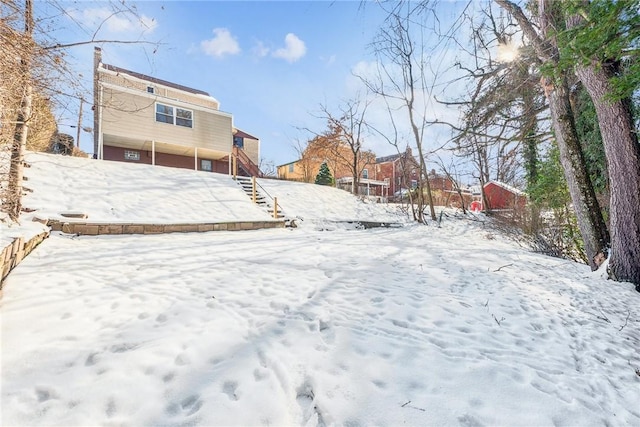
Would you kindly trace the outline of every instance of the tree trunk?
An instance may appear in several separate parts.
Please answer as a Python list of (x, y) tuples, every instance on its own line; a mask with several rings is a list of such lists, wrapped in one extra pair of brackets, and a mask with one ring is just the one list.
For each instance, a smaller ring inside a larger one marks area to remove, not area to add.
[(21, 65), (21, 77), (24, 79), (25, 87), (21, 103), (20, 110), (17, 117), (11, 156), (7, 197), (6, 203), (6, 210), (12, 220), (16, 221), (21, 213), (22, 186), (24, 165), (24, 159), (29, 127), (29, 120), (31, 119), (32, 95), (31, 72), (31, 58), (33, 50), (33, 38), (32, 40), (33, 29), (32, 0), (25, 0), (25, 27), (24, 36), (26, 40), (24, 52), (22, 52)]
[(420, 136), (419, 130), (414, 120), (412, 101), (409, 107), (409, 113), (410, 121), (417, 147), (418, 154), (420, 158), (420, 177), (418, 185), (419, 193), (418, 197), (419, 211), (419, 220), (424, 223), (423, 213), (422, 213), (424, 206), (424, 200), (423, 187), (426, 191), (427, 195), (427, 202), (430, 207), (430, 215), (432, 220), (436, 221), (437, 217), (436, 217), (432, 194), (425, 163), (422, 144), (422, 140)]
[[(600, 207), (587, 171), (581, 146), (578, 139), (566, 79), (562, 79), (557, 85), (547, 92), (555, 135), (560, 153), (560, 158), (564, 171), (581, 235), (584, 241), (586, 255), (592, 270), (597, 269), (601, 263), (601, 257), (597, 254), (605, 254), (609, 239), (608, 232), (602, 216)], [(551, 87), (548, 81), (544, 84), (547, 88)]]
[(351, 153), (353, 157), (350, 165), (351, 169), (351, 173), (353, 178), (352, 181), (352, 186), (351, 193), (357, 196), (359, 187), (358, 161), (358, 157), (357, 152), (352, 150)]
[(594, 271), (602, 258), (599, 254), (604, 254), (609, 242), (609, 235), (591, 181), (587, 172), (583, 154), (577, 134), (565, 73), (559, 66), (559, 53), (553, 31), (558, 25), (559, 17), (555, 15), (550, 0), (538, 0), (538, 9), (541, 35), (539, 34), (524, 14), (521, 8), (510, 0), (494, 0), (503, 8), (512, 14), (527, 37), (532, 44), (541, 63), (555, 68), (556, 74), (555, 82), (547, 76), (541, 82), (550, 106), (553, 127), (560, 154), (560, 158), (564, 171), (581, 235), (584, 242), (589, 264)]
[(615, 280), (632, 282), (640, 292), (640, 148), (631, 110), (629, 100), (610, 101), (606, 98), (612, 92), (611, 81), (614, 71), (605, 69), (599, 64), (592, 63), (587, 66), (576, 66), (576, 73), (591, 97), (595, 106), (607, 160), (610, 182), (610, 213), (611, 247), (612, 251), (609, 263), (610, 272)]

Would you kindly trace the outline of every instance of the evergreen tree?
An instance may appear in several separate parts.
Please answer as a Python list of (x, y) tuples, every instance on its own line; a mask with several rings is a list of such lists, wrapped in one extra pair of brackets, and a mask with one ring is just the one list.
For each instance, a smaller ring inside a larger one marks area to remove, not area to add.
[(326, 162), (323, 162), (317, 175), (315, 180), (315, 184), (322, 185), (327, 185), (332, 186), (334, 183), (334, 179), (328, 166)]

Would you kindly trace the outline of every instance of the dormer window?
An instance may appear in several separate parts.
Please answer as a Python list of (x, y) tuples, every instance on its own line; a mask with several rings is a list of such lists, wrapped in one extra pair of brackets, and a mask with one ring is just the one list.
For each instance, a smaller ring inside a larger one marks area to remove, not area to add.
[(153, 94), (155, 93), (155, 91), (154, 87), (150, 86), (147, 86), (147, 92)]

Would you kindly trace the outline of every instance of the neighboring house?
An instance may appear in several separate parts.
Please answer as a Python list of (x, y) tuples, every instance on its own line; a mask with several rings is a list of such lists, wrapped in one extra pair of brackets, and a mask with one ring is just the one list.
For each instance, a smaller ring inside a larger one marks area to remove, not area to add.
[(405, 152), (383, 157), (376, 158), (376, 163), (373, 168), (373, 174), (372, 178), (379, 181), (383, 181), (388, 183), (388, 196), (399, 195), (408, 189), (417, 187), (419, 175), (419, 164), (413, 156), (410, 148), (407, 148)]
[(527, 195), (523, 191), (501, 182), (497, 181), (490, 181), (484, 185), (483, 189), (485, 199), (488, 205), (489, 210), (508, 210), (521, 209), (525, 207), (527, 202)]
[[(412, 154), (411, 149), (407, 148), (406, 152), (389, 156), (377, 158), (363, 156), (361, 160), (368, 163), (363, 168), (359, 178), (359, 187), (358, 194), (382, 197), (386, 198), (400, 192), (402, 189), (413, 188), (417, 187), (419, 166)], [(321, 147), (314, 147), (310, 145), (301, 159), (277, 166), (278, 178), (295, 181), (314, 182), (322, 162), (326, 161), (336, 181), (337, 187), (350, 191), (353, 183), (352, 172), (348, 166), (335, 159), (328, 158), (328, 154), (322, 151)], [(349, 158), (345, 154), (344, 158)]]
[[(358, 189), (357, 194), (362, 196), (389, 197), (389, 182), (377, 180), (365, 177), (369, 176), (367, 169), (365, 169), (358, 181)], [(353, 177), (347, 176), (348, 177), (343, 177), (336, 180), (336, 187), (347, 191), (351, 192), (353, 187)]]
[[(468, 207), (472, 200), (472, 196), (471, 193), (461, 188), (459, 194), (458, 190), (459, 186), (450, 176), (438, 174), (433, 168), (428, 175), (428, 177), (434, 205), (439, 206), (461, 207), (463, 203)], [(461, 200), (460, 193), (463, 195)]]
[(310, 172), (306, 171), (304, 167), (304, 162), (300, 159), (298, 160), (281, 165), (277, 166), (277, 175), (279, 179), (294, 181), (305, 182), (309, 182), (307, 178), (310, 174)]
[(259, 140), (233, 127), (232, 114), (220, 111), (218, 101), (205, 92), (107, 64), (102, 63), (101, 48), (94, 48), (94, 157), (101, 159), (177, 167), (232, 174), (235, 164), (239, 175), (261, 175), (257, 165), (259, 161)]

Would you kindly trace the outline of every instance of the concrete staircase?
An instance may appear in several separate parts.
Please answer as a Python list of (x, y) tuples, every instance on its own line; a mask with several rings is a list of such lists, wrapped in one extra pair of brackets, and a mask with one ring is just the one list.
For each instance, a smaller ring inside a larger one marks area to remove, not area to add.
[[(279, 205), (277, 207), (277, 211), (274, 216), (274, 206), (277, 200), (270, 195), (256, 182), (255, 187), (255, 203), (262, 207), (264, 209), (273, 217), (277, 219), (284, 219), (286, 227), (295, 227), (293, 220), (287, 217), (282, 211)], [(254, 199), (254, 181), (252, 177), (237, 176), (236, 181), (242, 188), (249, 198)]]

